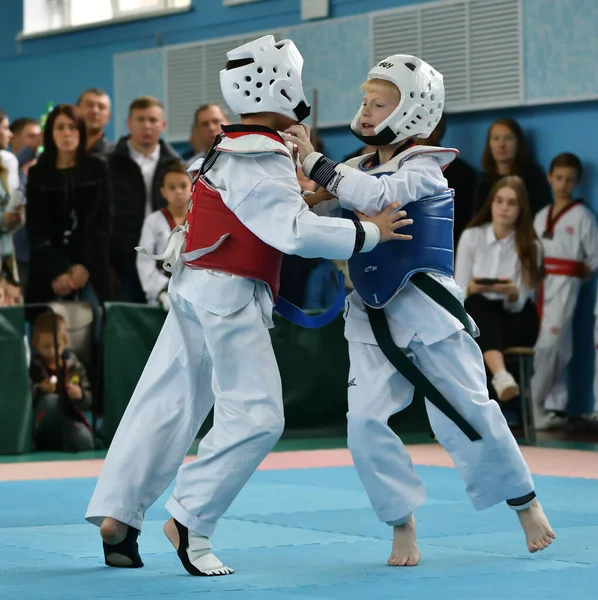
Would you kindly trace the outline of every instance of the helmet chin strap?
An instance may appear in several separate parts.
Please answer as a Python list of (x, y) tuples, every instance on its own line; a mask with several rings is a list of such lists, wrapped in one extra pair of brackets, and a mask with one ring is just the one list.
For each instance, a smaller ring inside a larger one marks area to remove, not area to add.
[(352, 133), (366, 145), (375, 146), (384, 146), (392, 144), (398, 136), (394, 132), (388, 125), (379, 134), (365, 136), (357, 132), (350, 127)]
[(300, 101), (298, 105), (293, 109), (299, 123), (310, 115), (311, 111), (311, 107), (304, 102), (305, 101)]

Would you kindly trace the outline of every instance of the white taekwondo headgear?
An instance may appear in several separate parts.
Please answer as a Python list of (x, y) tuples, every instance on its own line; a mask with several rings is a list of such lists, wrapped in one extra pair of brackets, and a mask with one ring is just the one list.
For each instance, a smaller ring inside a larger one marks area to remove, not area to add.
[(360, 125), (361, 106), (351, 124), (351, 130), (363, 142), (370, 145), (386, 145), (400, 142), (410, 137), (427, 138), (435, 128), (443, 113), (445, 94), (442, 74), (437, 71), (424, 61), (414, 56), (398, 54), (390, 56), (377, 64), (368, 73), (367, 80), (380, 79), (393, 83), (400, 90), (400, 100), (396, 109), (381, 123), (374, 129), (375, 135), (369, 136), (362, 136)]
[(310, 107), (305, 97), (301, 78), (303, 59), (292, 40), (282, 40), (276, 43), (273, 35), (267, 35), (227, 52), (228, 61), (240, 61), (239, 66), (220, 71), (220, 80), (223, 97), (230, 108), (235, 114), (250, 114), (260, 112), (272, 112), (284, 115), (296, 121), (301, 121), (310, 115)]

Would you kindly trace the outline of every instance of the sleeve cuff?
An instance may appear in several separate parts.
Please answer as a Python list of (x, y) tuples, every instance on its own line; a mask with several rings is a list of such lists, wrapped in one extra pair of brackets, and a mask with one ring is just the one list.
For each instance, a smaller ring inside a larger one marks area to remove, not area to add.
[(344, 177), (339, 169), (339, 163), (331, 160), (319, 153), (313, 152), (307, 158), (303, 166), (304, 172), (310, 179), (334, 194), (339, 183)]
[(312, 171), (316, 163), (323, 155), (318, 152), (313, 152), (307, 156), (305, 160), (302, 164), (302, 168), (304, 173), (307, 177), (310, 177)]
[(375, 247), (376, 247), (380, 240), (380, 232), (377, 226), (373, 223), (366, 221), (362, 221), (361, 224), (363, 227), (365, 234), (365, 240), (362, 248), (360, 251), (360, 253), (370, 252)]

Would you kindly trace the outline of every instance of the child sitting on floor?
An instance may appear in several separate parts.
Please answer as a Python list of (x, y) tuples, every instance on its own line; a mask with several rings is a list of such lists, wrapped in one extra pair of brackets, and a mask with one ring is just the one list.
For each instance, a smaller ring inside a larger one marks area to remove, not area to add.
[[(94, 441), (91, 427), (83, 412), (92, 405), (91, 387), (85, 369), (73, 352), (67, 350), (69, 340), (65, 319), (61, 315), (45, 312), (38, 315), (34, 321), (32, 341), (35, 353), (30, 366), (34, 412), (34, 442), (37, 450), (57, 450), (78, 451), (94, 449)], [(53, 319), (56, 320), (57, 341), (54, 340)], [(58, 385), (63, 385), (62, 403)], [(57, 360), (56, 347), (60, 358)]]

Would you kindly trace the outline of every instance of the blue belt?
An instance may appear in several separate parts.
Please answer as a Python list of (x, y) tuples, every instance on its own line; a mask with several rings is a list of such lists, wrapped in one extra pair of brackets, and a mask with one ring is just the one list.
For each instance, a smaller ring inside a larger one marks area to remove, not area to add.
[(295, 305), (281, 297), (279, 297), (274, 309), (278, 314), (290, 321), (302, 327), (307, 328), (314, 329), (323, 327), (335, 320), (344, 307), (345, 298), (344, 275), (342, 271), (338, 271), (338, 293), (332, 306), (322, 313), (317, 315), (309, 315)]

